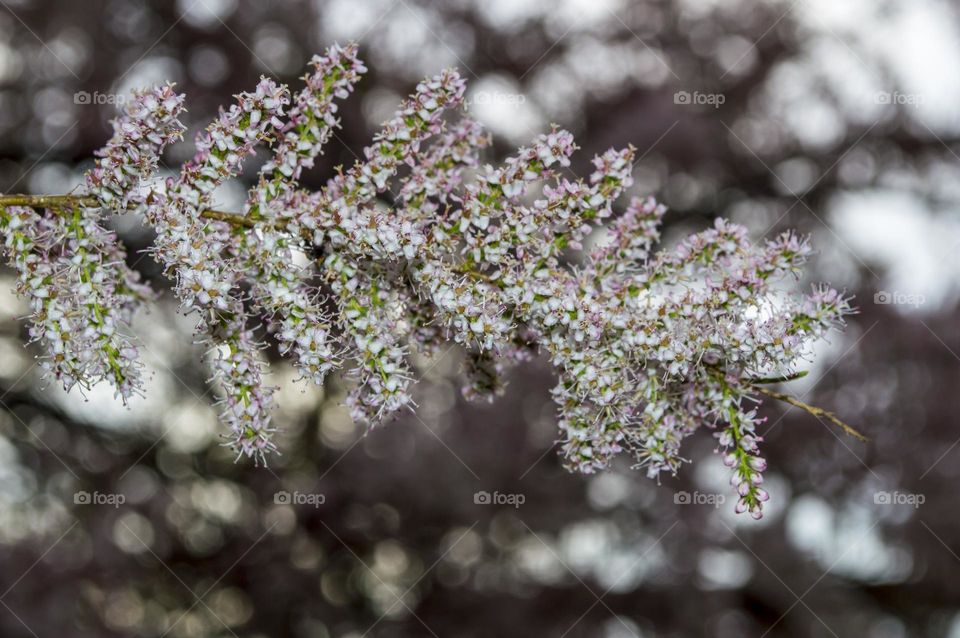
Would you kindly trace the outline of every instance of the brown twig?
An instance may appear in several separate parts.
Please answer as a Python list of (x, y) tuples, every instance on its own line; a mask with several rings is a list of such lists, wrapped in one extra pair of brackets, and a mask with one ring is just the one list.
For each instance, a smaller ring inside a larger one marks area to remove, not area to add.
[(833, 413), (824, 409), (812, 406), (792, 396), (762, 387), (756, 387), (757, 391), (770, 397), (800, 408), (817, 417), (825, 418), (840, 428), (847, 434), (861, 441), (868, 441), (869, 439), (865, 436), (841, 420)]
[(808, 371), (798, 371), (798, 372), (783, 376), (769, 377), (762, 377), (751, 379), (750, 382), (755, 385), (758, 384), (773, 384), (787, 382), (797, 380), (808, 375)]

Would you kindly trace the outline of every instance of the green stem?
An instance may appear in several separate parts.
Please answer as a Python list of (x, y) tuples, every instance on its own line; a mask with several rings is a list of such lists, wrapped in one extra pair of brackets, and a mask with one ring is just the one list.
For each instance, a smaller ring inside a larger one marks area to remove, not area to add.
[[(102, 206), (98, 199), (91, 196), (69, 195), (37, 195), (13, 194), (11, 195), (0, 195), (0, 208), (11, 206), (23, 206), (35, 208), (44, 208), (61, 210), (82, 207), (96, 208)], [(201, 217), (213, 220), (225, 222), (236, 226), (253, 227), (255, 222), (241, 215), (228, 212), (208, 209), (201, 212)]]

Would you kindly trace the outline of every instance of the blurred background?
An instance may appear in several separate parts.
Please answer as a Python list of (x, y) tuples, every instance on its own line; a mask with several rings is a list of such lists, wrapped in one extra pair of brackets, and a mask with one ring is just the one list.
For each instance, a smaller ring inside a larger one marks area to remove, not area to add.
[[(41, 382), (8, 269), (0, 272), (0, 636), (215, 636), (299, 638), (550, 636), (960, 637), (960, 515), (955, 481), (960, 480), (960, 323), (956, 321), (960, 239), (960, 24), (957, 4), (941, 0), (443, 0), (0, 0), (0, 188), (3, 192), (67, 193), (108, 136), (116, 101), (131, 88), (171, 79), (189, 96), (186, 122), (194, 131), (263, 73), (297, 86), (310, 56), (334, 42), (358, 41), (370, 72), (341, 111), (344, 126), (305, 182), (316, 187), (354, 158), (419, 78), (453, 64), (469, 79), (470, 112), (494, 133), (493, 162), (555, 123), (573, 130), (582, 149), (572, 169), (584, 175), (594, 153), (631, 143), (638, 148), (635, 193), (656, 195), (668, 205), (666, 244), (723, 216), (747, 225), (756, 239), (790, 227), (811, 234), (818, 251), (807, 276), (855, 293), (859, 314), (817, 354), (808, 376), (787, 391), (833, 411), (871, 437), (864, 445), (799, 410), (765, 404), (770, 505), (762, 522), (733, 515), (725, 474), (706, 431), (689, 442), (682, 474), (657, 485), (627, 466), (593, 477), (568, 475), (558, 464), (550, 369), (540, 361), (514, 370), (505, 397), (491, 406), (466, 404), (459, 396), (460, 350), (417, 361), (419, 410), (365, 435), (340, 408), (344, 385), (333, 377), (323, 391), (291, 386), (292, 368), (275, 361), (282, 452), (266, 470), (235, 462), (219, 441), (212, 396), (191, 329), (167, 294), (135, 325), (151, 375), (146, 397), (125, 410), (98, 387), (85, 399)], [(166, 285), (145, 250), (152, 239), (134, 219), (116, 222), (135, 266), (160, 289)], [(219, 208), (238, 208), (245, 188), (239, 180), (218, 192)], [(170, 150), (164, 162), (174, 167), (192, 152), (190, 140)]]

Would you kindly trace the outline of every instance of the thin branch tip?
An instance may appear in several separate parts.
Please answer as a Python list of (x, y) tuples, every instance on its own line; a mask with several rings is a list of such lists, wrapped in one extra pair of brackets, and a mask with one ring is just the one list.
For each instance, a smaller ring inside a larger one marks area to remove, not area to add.
[(792, 396), (782, 393), (774, 391), (764, 387), (756, 387), (757, 391), (770, 397), (784, 402), (795, 407), (801, 408), (813, 416), (826, 419), (843, 430), (848, 435), (862, 442), (868, 442), (870, 439), (843, 421), (833, 413), (827, 410), (806, 403)]

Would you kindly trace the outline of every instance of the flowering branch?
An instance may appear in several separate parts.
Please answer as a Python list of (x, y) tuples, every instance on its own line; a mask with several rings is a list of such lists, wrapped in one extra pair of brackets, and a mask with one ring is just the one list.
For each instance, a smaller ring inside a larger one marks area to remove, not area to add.
[[(852, 311), (846, 297), (822, 285), (805, 294), (780, 283), (799, 274), (811, 251), (808, 241), (789, 232), (757, 245), (748, 240), (746, 228), (722, 220), (671, 247), (657, 247), (665, 208), (652, 199), (633, 197), (621, 214), (615, 202), (631, 188), (634, 148), (610, 149), (594, 158), (589, 178), (567, 178), (575, 146), (571, 133), (555, 127), (495, 167), (479, 162), (490, 136), (464, 113), (465, 82), (451, 69), (421, 82), (354, 164), (313, 192), (298, 184), (339, 124), (337, 101), (348, 97), (365, 70), (354, 46), (334, 46), (316, 57), (297, 94), (264, 78), (252, 93), (244, 93), (197, 138), (197, 152), (174, 179), (156, 178), (160, 152), (183, 137), (183, 98), (169, 85), (138, 93), (113, 123), (114, 134), (75, 195), (0, 195), (0, 224), (4, 251), (32, 308), (31, 337), (45, 346), (44, 366), (68, 387), (109, 381), (124, 400), (139, 389), (139, 363), (129, 324), (132, 313), (153, 295), (125, 265), (123, 247), (101, 221), (102, 210), (139, 215), (157, 232), (152, 253), (172, 280), (183, 311), (196, 314), (199, 339), (208, 346), (230, 447), (260, 463), (275, 449), (271, 411), (274, 390), (253, 329), (261, 319), (306, 382), (322, 384), (328, 373), (344, 365), (354, 381), (346, 399), (354, 419), (374, 425), (413, 403), (411, 349), (434, 354), (449, 340), (467, 352), (462, 394), (470, 400), (492, 400), (504, 391), (508, 370), (542, 353), (554, 367), (562, 453), (568, 469), (588, 473), (608, 468), (616, 455), (626, 453), (652, 478), (679, 471), (682, 440), (705, 427), (713, 431), (739, 497), (737, 508), (759, 518), (768, 495), (761, 486), (766, 462), (759, 454), (759, 394), (789, 402), (857, 434), (832, 414), (761, 386), (799, 378), (798, 362)], [(259, 145), (272, 148), (241, 213), (211, 210), (211, 193), (224, 180), (236, 176)]]

